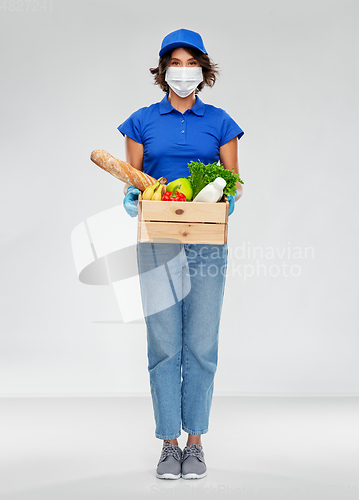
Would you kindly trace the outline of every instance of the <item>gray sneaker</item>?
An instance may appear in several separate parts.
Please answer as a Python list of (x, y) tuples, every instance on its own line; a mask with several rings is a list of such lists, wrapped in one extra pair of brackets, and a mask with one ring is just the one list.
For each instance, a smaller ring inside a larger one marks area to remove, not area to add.
[(204, 454), (202, 445), (194, 444), (185, 447), (182, 453), (182, 478), (187, 479), (197, 479), (205, 477), (207, 474), (207, 469), (204, 458)]
[(168, 445), (163, 446), (161, 454), (159, 461), (157, 465), (156, 474), (157, 478), (166, 479), (179, 479), (181, 476), (181, 465), (182, 451), (178, 445), (166, 444)]

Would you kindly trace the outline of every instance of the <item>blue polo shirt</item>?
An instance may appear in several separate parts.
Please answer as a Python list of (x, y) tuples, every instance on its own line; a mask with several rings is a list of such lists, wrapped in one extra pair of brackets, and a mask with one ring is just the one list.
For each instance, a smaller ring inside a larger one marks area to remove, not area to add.
[(192, 108), (182, 114), (171, 105), (166, 94), (162, 101), (140, 109), (135, 112), (117, 128), (123, 136), (127, 136), (144, 146), (143, 171), (157, 179), (162, 176), (166, 177), (169, 182), (178, 178), (190, 176), (190, 172), (187, 164), (193, 161), (200, 161), (205, 164), (217, 162), (219, 158), (219, 148), (235, 137), (241, 138), (244, 132), (230, 116), (222, 109), (203, 103), (196, 95), (196, 101)]

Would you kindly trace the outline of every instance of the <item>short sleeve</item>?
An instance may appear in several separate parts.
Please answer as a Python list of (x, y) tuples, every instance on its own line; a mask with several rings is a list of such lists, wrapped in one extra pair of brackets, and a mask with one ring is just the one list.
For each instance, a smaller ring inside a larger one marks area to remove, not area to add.
[(221, 131), (221, 135), (220, 146), (224, 145), (235, 137), (238, 137), (238, 141), (244, 134), (244, 132), (225, 110), (223, 110), (222, 127)]
[(127, 136), (139, 143), (143, 144), (142, 136), (141, 129), (142, 131), (141, 123), (142, 113), (142, 109), (137, 110), (137, 111), (130, 115), (130, 117), (120, 125), (117, 128), (123, 136)]

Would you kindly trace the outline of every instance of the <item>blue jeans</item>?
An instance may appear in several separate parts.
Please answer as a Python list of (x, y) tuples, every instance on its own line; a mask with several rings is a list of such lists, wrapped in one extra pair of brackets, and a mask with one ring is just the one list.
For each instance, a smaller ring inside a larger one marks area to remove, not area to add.
[(137, 258), (143, 310), (147, 327), (148, 368), (150, 377), (150, 384), (156, 427), (155, 436), (160, 439), (175, 439), (181, 435), (181, 424), (184, 431), (191, 434), (200, 435), (208, 431), (209, 419), (218, 355), (218, 335), (226, 275), (228, 250), (227, 245), (210, 245), (171, 243), (151, 243), (137, 242)]

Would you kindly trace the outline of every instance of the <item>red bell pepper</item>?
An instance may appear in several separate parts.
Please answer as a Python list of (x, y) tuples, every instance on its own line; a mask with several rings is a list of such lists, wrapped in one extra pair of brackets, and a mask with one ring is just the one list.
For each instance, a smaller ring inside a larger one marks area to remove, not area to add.
[(174, 191), (168, 191), (163, 195), (162, 200), (163, 201), (186, 201), (186, 197), (185, 194), (178, 191), (177, 192), (178, 185), (172, 190)]

